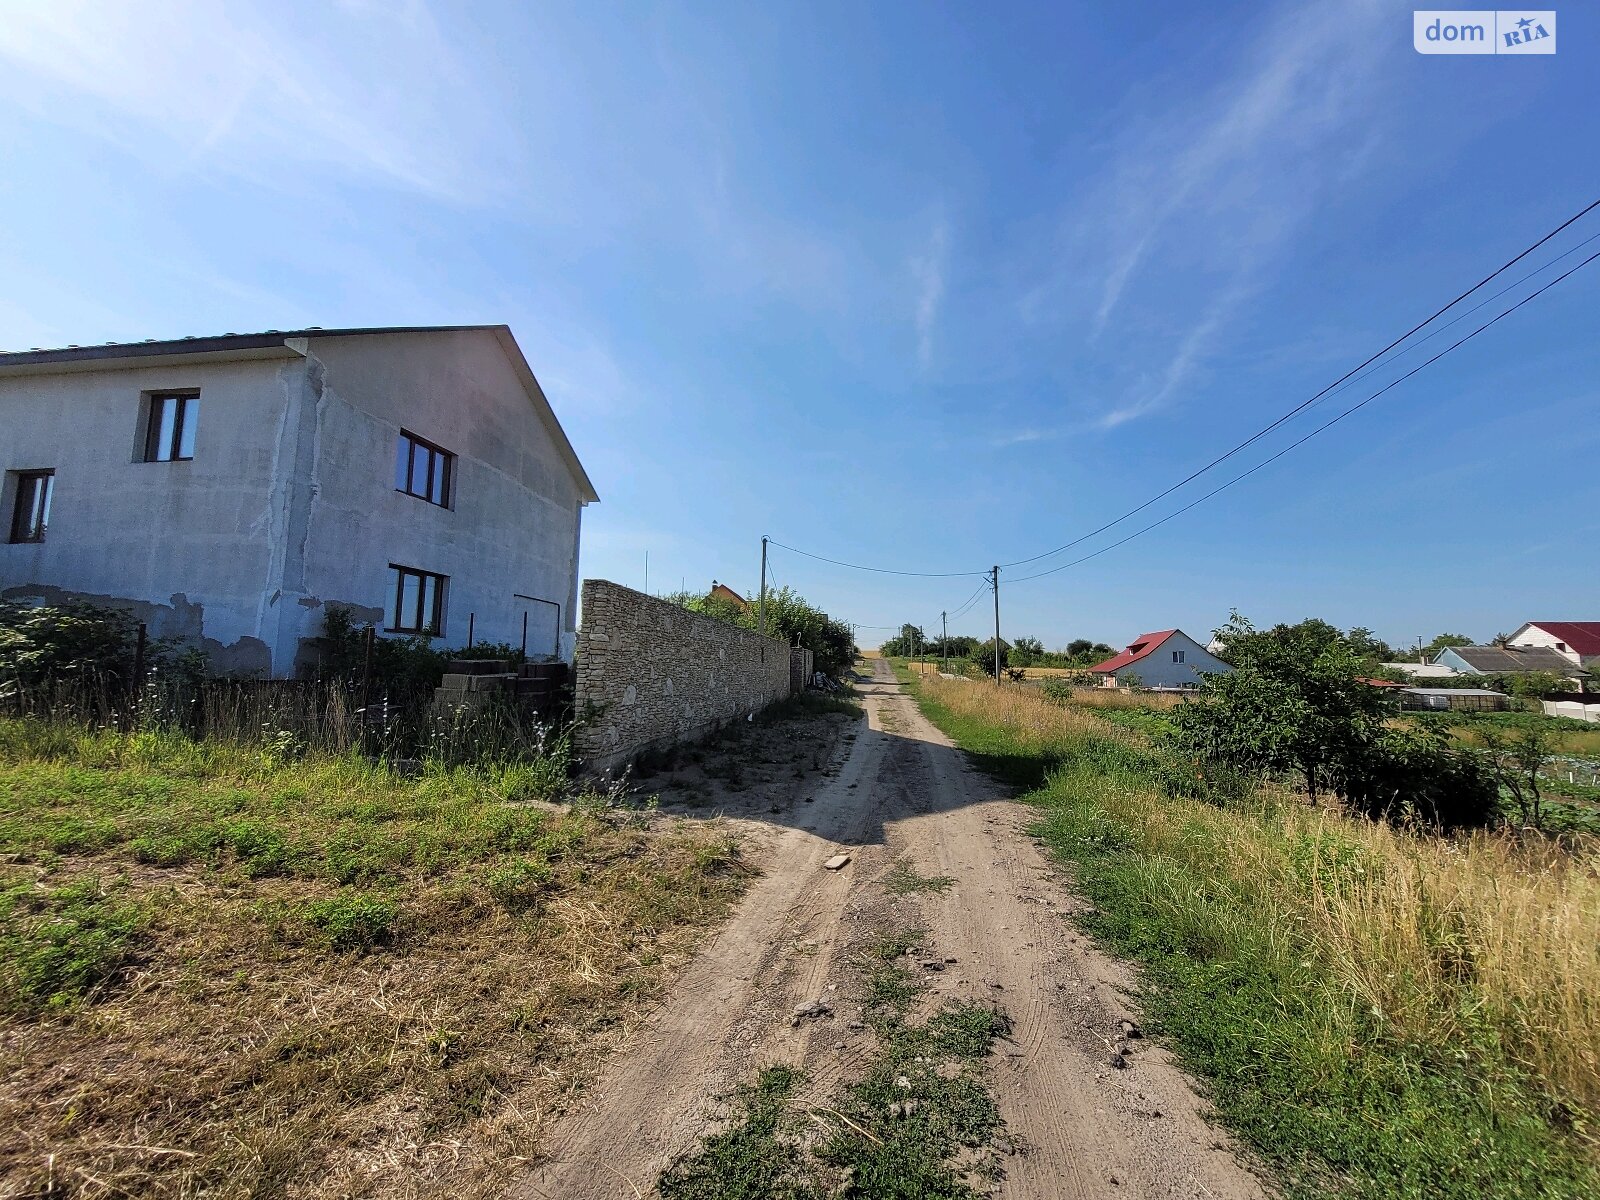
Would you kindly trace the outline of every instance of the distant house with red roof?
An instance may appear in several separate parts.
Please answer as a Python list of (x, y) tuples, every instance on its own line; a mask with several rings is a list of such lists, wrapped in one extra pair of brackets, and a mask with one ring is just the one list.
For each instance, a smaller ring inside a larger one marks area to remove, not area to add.
[(752, 605), (745, 598), (730, 587), (713, 579), (712, 587), (708, 597), (715, 599), (722, 599), (730, 602), (742, 609), (748, 611)]
[(1120, 653), (1090, 669), (1101, 677), (1103, 686), (1132, 685), (1154, 688), (1195, 688), (1200, 684), (1202, 675), (1228, 673), (1231, 667), (1180, 630), (1171, 629), (1142, 635)]
[(1574, 666), (1587, 667), (1595, 665), (1595, 660), (1600, 660), (1600, 621), (1540, 621), (1526, 623), (1510, 636), (1508, 646), (1546, 648), (1556, 651)]

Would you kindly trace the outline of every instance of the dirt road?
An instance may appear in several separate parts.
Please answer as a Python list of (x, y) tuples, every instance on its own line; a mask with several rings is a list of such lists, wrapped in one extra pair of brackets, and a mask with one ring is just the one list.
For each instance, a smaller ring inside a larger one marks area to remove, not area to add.
[[(1132, 1042), (1123, 1067), (1112, 1065), (1121, 1019), (1137, 1020), (1124, 995), (1132, 977), (1078, 936), (1064, 917), (1076, 901), (1025, 830), (1030, 814), (967, 764), (878, 661), (875, 680), (865, 687), (868, 727), (839, 745), (824, 771), (808, 774), (788, 800), (739, 820), (756, 843), (766, 871), (725, 926), (682, 973), (657, 1016), (555, 1125), (539, 1150), (542, 1160), (514, 1194), (558, 1200), (647, 1196), (661, 1171), (716, 1127), (717, 1098), (774, 1062), (803, 1066), (814, 1086), (829, 1086), (871, 1050), (871, 1032), (850, 1029), (844, 947), (888, 915), (926, 928), (928, 952), (953, 961), (930, 980), (934, 997), (981, 999), (1002, 1005), (1014, 1022), (1012, 1037), (991, 1060), (989, 1079), (1009, 1133), (999, 1196), (1035, 1200), (1063, 1197), (1259, 1197), (1263, 1190), (1202, 1115), (1203, 1103), (1162, 1051), (1143, 1038)], [(955, 880), (944, 892), (893, 898), (882, 885), (896, 865)], [(838, 997), (834, 1017), (791, 1027), (793, 1008), (816, 997)], [(823, 861), (842, 850), (853, 857), (841, 871), (823, 870)]]

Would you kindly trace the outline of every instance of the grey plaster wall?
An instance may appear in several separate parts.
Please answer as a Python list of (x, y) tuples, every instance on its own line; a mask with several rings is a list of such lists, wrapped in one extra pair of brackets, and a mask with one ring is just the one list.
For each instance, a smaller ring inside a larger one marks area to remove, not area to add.
[[(578, 488), (491, 331), (470, 330), (421, 336), (404, 334), (312, 339), (310, 351), (323, 373), (314, 503), (310, 510), (305, 559), (306, 592), (381, 606), (387, 602), (390, 562), (449, 576), (444, 605), (444, 644), (465, 645), (470, 614), (476, 640), (520, 644), (523, 611), (529, 614), (528, 652), (570, 659), (574, 646), (581, 498)], [(451, 504), (446, 509), (394, 489), (395, 448), (402, 427), (458, 455)]]
[[(491, 329), (297, 337), (269, 350), (0, 375), (0, 470), (6, 471), (0, 510), (0, 597), (53, 602), (76, 598), (122, 608), (150, 624), (152, 636), (181, 638), (205, 649), (221, 672), (293, 674), (304, 640), (320, 634), (324, 607), (335, 602), (380, 622), (389, 596), (391, 562), (447, 575), (442, 644), (464, 646), (472, 613), (476, 640), (519, 643), (526, 610), (529, 654), (572, 655), (582, 490), (551, 432), (549, 413), (529, 396), (539, 385), (523, 374)], [(195, 456), (190, 462), (141, 462), (141, 405), (149, 392), (199, 390)], [(402, 427), (457, 454), (453, 503), (443, 509), (394, 488), (395, 453)], [(56, 470), (50, 527), (41, 543), (7, 544), (16, 472), (42, 468)]]
[[(136, 369), (35, 375), (0, 380), (0, 467), (7, 471), (0, 507), (0, 595), (49, 601), (76, 597), (124, 607), (149, 623), (153, 637), (177, 636), (204, 645), (222, 669), (248, 672), (270, 669), (274, 652), (267, 627), (279, 544), (268, 483), (280, 462), (284, 419), (303, 382), (305, 359), (287, 352), (275, 359), (143, 366)], [(148, 392), (196, 388), (201, 392), (194, 459), (180, 462), (142, 462), (141, 404)], [(50, 528), (40, 543), (7, 544), (17, 471), (46, 468), (55, 470)]]
[(599, 717), (579, 729), (576, 748), (592, 770), (605, 771), (621, 766), (647, 750), (697, 738), (730, 721), (744, 719), (791, 694), (791, 647), (782, 640), (767, 638), (607, 581), (590, 579), (582, 584), (583, 623), (578, 635), (575, 694), (578, 713), (599, 709)]

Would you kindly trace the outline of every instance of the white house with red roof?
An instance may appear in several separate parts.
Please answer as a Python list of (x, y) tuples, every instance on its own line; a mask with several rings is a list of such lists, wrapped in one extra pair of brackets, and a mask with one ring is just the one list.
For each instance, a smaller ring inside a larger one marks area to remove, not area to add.
[(1593, 665), (1595, 660), (1600, 659), (1600, 621), (1541, 621), (1525, 623), (1511, 636), (1507, 645), (1518, 647), (1540, 647), (1554, 650), (1575, 666), (1584, 667)]
[(1233, 669), (1179, 629), (1142, 634), (1122, 652), (1092, 668), (1105, 686), (1134, 685), (1151, 688), (1193, 689), (1199, 685), (1202, 675), (1226, 673)]

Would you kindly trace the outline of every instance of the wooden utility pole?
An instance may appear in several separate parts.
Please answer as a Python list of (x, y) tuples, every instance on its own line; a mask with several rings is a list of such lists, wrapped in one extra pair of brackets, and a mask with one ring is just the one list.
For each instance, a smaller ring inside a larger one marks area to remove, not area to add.
[(768, 538), (764, 535), (761, 540), (762, 547), (760, 585), (758, 607), (758, 625), (761, 636), (765, 636), (766, 630), (765, 614), (766, 602), (766, 588), (768, 545)]
[(942, 637), (941, 644), (944, 674), (949, 674), (948, 653), (948, 637), (947, 612), (941, 612)]
[(998, 587), (998, 565), (994, 565), (992, 569), (992, 585), (994, 593), (994, 643), (995, 677), (996, 686), (999, 688), (1001, 681), (1000, 609)]

